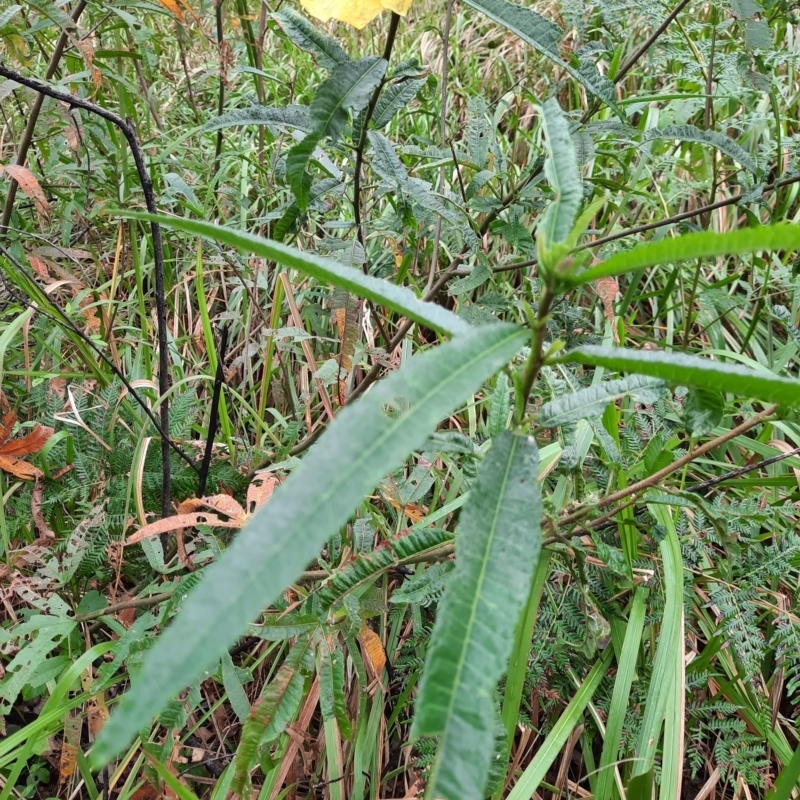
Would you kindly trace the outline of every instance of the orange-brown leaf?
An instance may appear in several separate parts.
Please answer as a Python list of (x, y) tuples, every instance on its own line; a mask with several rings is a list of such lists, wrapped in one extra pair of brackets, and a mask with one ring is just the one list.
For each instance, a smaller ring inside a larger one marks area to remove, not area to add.
[(0, 470), (8, 473), (22, 480), (33, 480), (43, 476), (42, 471), (36, 466), (15, 457), (0, 454)]
[(68, 714), (63, 727), (64, 735), (61, 751), (59, 766), (59, 783), (64, 783), (74, 774), (77, 761), (77, 755), (80, 744), (82, 725), (82, 715), (78, 714), (74, 715)]
[(272, 473), (264, 472), (256, 473), (248, 488), (246, 500), (246, 512), (251, 515), (268, 501), (279, 484), (280, 480), (277, 476)]
[(7, 165), (4, 167), (0, 166), (0, 172), (4, 172), (10, 177), (17, 182), (20, 188), (25, 195), (34, 202), (38, 213), (45, 219), (49, 218), (50, 205), (37, 179), (29, 169), (21, 165)]
[(183, 13), (178, 3), (174, 0), (159, 0), (162, 6), (171, 13), (175, 15), (183, 23), (185, 20)]
[(374, 671), (377, 676), (380, 676), (386, 664), (386, 655), (380, 637), (364, 622), (357, 636), (357, 639), (361, 646), (362, 652), (370, 666)]
[(143, 527), (127, 538), (126, 545), (136, 544), (146, 538), (202, 524), (214, 527), (219, 527), (231, 529), (238, 529), (242, 525), (237, 521), (225, 520), (215, 514), (207, 512), (195, 512), (197, 513), (182, 514), (158, 520)]
[(10, 456), (20, 457), (38, 452), (52, 436), (54, 432), (53, 428), (42, 426), (37, 424), (29, 434), (20, 438), (5, 442), (0, 448), (0, 454)]
[(16, 420), (16, 412), (12, 410), (5, 413), (0, 424), (0, 447), (8, 440), (13, 430)]

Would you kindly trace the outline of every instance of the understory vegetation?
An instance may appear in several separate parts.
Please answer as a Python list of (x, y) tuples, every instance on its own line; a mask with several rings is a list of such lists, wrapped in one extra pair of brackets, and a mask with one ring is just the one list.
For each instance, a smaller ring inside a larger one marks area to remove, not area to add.
[(0, 798), (329, 800), (595, 798), (790, 798), (800, 789), (800, 14), (793, 0), (588, 0), (513, 4), (507, 0), (418, 0), (407, 8), (360, 0), (306, 10), (291, 0), (5, 0), (0, 21)]

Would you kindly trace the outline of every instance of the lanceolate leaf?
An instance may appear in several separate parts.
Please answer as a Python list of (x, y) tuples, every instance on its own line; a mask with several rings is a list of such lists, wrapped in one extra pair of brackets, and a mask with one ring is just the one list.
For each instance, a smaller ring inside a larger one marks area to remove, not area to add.
[(382, 92), (376, 105), (370, 124), (377, 129), (385, 127), (399, 110), (407, 106), (416, 96), (428, 79), (420, 78), (418, 79), (409, 79), (386, 86)]
[(574, 147), (570, 135), (566, 119), (558, 103), (554, 98), (549, 98), (542, 107), (548, 155), (544, 168), (547, 179), (555, 193), (555, 198), (547, 208), (537, 229), (537, 235), (543, 236), (546, 246), (563, 242), (569, 234), (580, 206), (583, 194)]
[(201, 127), (200, 132), (208, 132), (230, 127), (254, 125), (269, 125), (284, 126), (305, 131), (309, 131), (313, 128), (308, 106), (290, 105), (285, 107), (278, 108), (259, 106), (237, 109), (211, 120)]
[(429, 778), (428, 797), (449, 800), (483, 799), (489, 771), (494, 733), (494, 691), (507, 666), (517, 619), (528, 597), (529, 586), (540, 550), (541, 498), (538, 487), (538, 453), (534, 439), (505, 432), (493, 445), (480, 468), (478, 478), (463, 511), (456, 541), (456, 567), (439, 608), (416, 708), (414, 735), (440, 736), (439, 749)]
[(757, 161), (730, 137), (715, 131), (707, 130), (702, 130), (692, 125), (671, 125), (661, 129), (651, 129), (645, 134), (644, 141), (649, 141), (655, 139), (667, 139), (701, 143), (710, 145), (740, 164), (755, 174), (759, 171)]
[(328, 136), (335, 139), (339, 136), (347, 120), (347, 110), (357, 112), (367, 105), (375, 89), (382, 81), (387, 65), (384, 59), (377, 57), (367, 57), (353, 62), (349, 61), (338, 65), (327, 80), (320, 85), (309, 108), (313, 130), (304, 140), (293, 147), (288, 154), (286, 164), (286, 177), (294, 192), (301, 210), (305, 210), (308, 202), (308, 192), (310, 181), (305, 171), (314, 149), (322, 139)]
[(380, 279), (365, 275), (360, 270), (346, 266), (335, 260), (320, 257), (247, 232), (238, 231), (204, 222), (176, 217), (120, 212), (120, 216), (155, 221), (165, 226), (207, 238), (274, 261), (285, 267), (294, 269), (387, 307), (431, 328), (453, 334), (461, 334), (471, 329), (470, 325), (456, 315), (440, 306), (422, 301), (410, 290)]
[(341, 410), (320, 441), (312, 448), (294, 473), (277, 489), (270, 500), (237, 536), (222, 557), (207, 569), (204, 579), (190, 594), (172, 624), (147, 653), (138, 679), (104, 728), (94, 747), (94, 764), (105, 764), (182, 688), (193, 681), (232, 644), (261, 610), (271, 604), (317, 554), (329, 536), (347, 522), (357, 505), (384, 475), (401, 465), (408, 454), (422, 446), (437, 423), (473, 393), (525, 343), (526, 332), (508, 325), (495, 324), (473, 330), (408, 362), (358, 402)]
[(800, 224), (780, 223), (772, 226), (759, 226), (724, 233), (701, 232), (639, 245), (628, 251), (617, 253), (605, 261), (572, 277), (571, 282), (575, 285), (596, 281), (601, 278), (620, 275), (642, 268), (663, 264), (669, 264), (693, 259), (734, 254), (738, 255), (760, 251), (785, 250), (793, 251), (800, 248)]
[(659, 378), (674, 384), (720, 391), (787, 405), (800, 406), (800, 381), (780, 377), (768, 372), (757, 372), (742, 366), (723, 363), (691, 355), (658, 351), (640, 351), (600, 346), (584, 346), (559, 357), (556, 361), (587, 364), (619, 371), (626, 371)]
[(532, 46), (536, 51), (550, 59), (584, 86), (587, 91), (620, 113), (615, 97), (613, 84), (606, 78), (600, 75), (595, 66), (589, 62), (582, 62), (577, 68), (561, 59), (558, 45), (565, 32), (560, 27), (544, 18), (530, 8), (503, 0), (464, 0), (468, 5), (481, 12), (513, 33)]
[(540, 410), (537, 422), (546, 427), (554, 427), (601, 414), (609, 403), (630, 395), (644, 394), (649, 396), (655, 393), (661, 394), (666, 387), (664, 381), (639, 375), (634, 375), (623, 379), (610, 381), (575, 392), (545, 403)]
[(318, 60), (321, 66), (327, 69), (333, 69), (338, 65), (350, 61), (348, 55), (334, 39), (316, 28), (303, 16), (290, 8), (284, 8), (273, 16), (289, 40), (301, 49), (314, 55)]

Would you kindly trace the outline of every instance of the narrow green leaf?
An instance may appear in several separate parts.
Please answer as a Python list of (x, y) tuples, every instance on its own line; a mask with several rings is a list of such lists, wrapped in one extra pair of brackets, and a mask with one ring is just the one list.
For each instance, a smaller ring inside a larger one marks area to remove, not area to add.
[(360, 270), (345, 266), (336, 260), (324, 258), (298, 250), (251, 233), (238, 231), (204, 222), (181, 218), (121, 211), (119, 216), (158, 222), (162, 225), (210, 239), (252, 254), (272, 260), (285, 267), (294, 269), (387, 307), (435, 330), (442, 331), (455, 335), (464, 333), (472, 329), (470, 325), (456, 315), (435, 304), (421, 301), (411, 290), (371, 276), (364, 275)]
[(543, 121), (548, 156), (544, 166), (545, 175), (555, 194), (555, 198), (547, 207), (537, 228), (537, 236), (543, 236), (545, 247), (566, 241), (582, 201), (583, 193), (574, 147), (566, 119), (556, 99), (551, 97), (542, 105)]
[(681, 652), (684, 645), (682, 636), (683, 624), (683, 567), (680, 544), (670, 510), (667, 506), (653, 505), (648, 508), (658, 522), (666, 528), (667, 534), (659, 546), (662, 559), (665, 602), (652, 673), (635, 753), (636, 757), (632, 769), (632, 776), (641, 776), (652, 770), (668, 703), (678, 677), (676, 673), (676, 650)]
[(221, 660), (223, 684), (228, 696), (231, 706), (240, 722), (244, 723), (248, 716), (250, 709), (250, 705), (248, 699), (231, 658), (230, 654), (227, 653), (222, 656)]
[(288, 39), (299, 48), (315, 56), (323, 68), (331, 70), (340, 64), (350, 61), (349, 57), (336, 40), (316, 28), (302, 15), (290, 8), (283, 8), (281, 11), (272, 15)]
[(621, 275), (638, 269), (663, 264), (670, 264), (699, 258), (729, 255), (739, 255), (761, 251), (784, 250), (794, 251), (800, 248), (800, 225), (785, 223), (769, 226), (758, 226), (724, 233), (702, 232), (641, 244), (629, 250), (615, 254), (605, 261), (570, 278), (573, 285), (581, 285), (605, 277)]
[(586, 61), (579, 62), (577, 67), (561, 58), (558, 45), (565, 32), (557, 25), (544, 18), (530, 8), (503, 0), (465, 0), (466, 3), (515, 34), (570, 75), (586, 88), (588, 92), (622, 115), (616, 100), (613, 83), (601, 75), (593, 63)]
[(308, 106), (293, 105), (277, 108), (254, 105), (246, 108), (237, 109), (217, 117), (204, 124), (199, 130), (200, 133), (210, 132), (230, 127), (257, 125), (269, 125), (284, 126), (310, 132), (313, 126)]
[(634, 677), (645, 620), (647, 588), (640, 586), (635, 590), (617, 670), (606, 729), (595, 792), (595, 800), (607, 800), (611, 797), (614, 775), (614, 766), (617, 761), (624, 720), (627, 712), (631, 686)]
[(288, 152), (286, 163), (286, 178), (294, 192), (301, 210), (307, 208), (310, 179), (306, 174), (306, 169), (315, 147), (326, 137), (337, 138), (341, 133), (347, 120), (348, 109), (357, 112), (367, 105), (374, 91), (383, 79), (388, 62), (379, 57), (368, 57), (355, 61), (349, 61), (337, 65), (328, 79), (319, 86), (308, 110), (314, 130)]
[(488, 419), (488, 428), (489, 436), (493, 439), (499, 438), (508, 425), (511, 403), (511, 387), (507, 375), (503, 372), (498, 375), (491, 397)]
[(478, 478), (463, 511), (456, 541), (456, 567), (440, 604), (418, 696), (412, 734), (441, 737), (437, 754), (428, 782), (428, 796), (448, 800), (481, 799), (487, 782), (494, 734), (494, 690), (507, 667), (516, 623), (526, 600), (540, 549), (541, 496), (538, 487), (538, 451), (534, 439), (505, 432), (493, 445), (479, 469)]
[(555, 399), (542, 405), (536, 421), (544, 427), (555, 427), (602, 414), (608, 403), (630, 396), (643, 398), (642, 402), (649, 404), (664, 393), (666, 386), (664, 381), (639, 375), (633, 375), (626, 378), (601, 383)]
[(344, 670), (342, 653), (335, 645), (331, 645), (325, 636), (320, 638), (317, 650), (318, 664), (318, 672), (320, 683), (320, 708), (325, 719), (335, 719), (338, 724), (340, 734), (345, 739), (350, 739), (352, 734), (350, 722), (347, 712), (346, 701), (344, 695)]
[(580, 721), (587, 706), (609, 668), (613, 653), (613, 648), (607, 647), (602, 656), (594, 665), (576, 693), (528, 765), (507, 797), (507, 800), (528, 800), (532, 798), (575, 727)]
[(671, 125), (661, 129), (652, 129), (647, 131), (642, 140), (646, 142), (656, 139), (663, 139), (687, 141), (710, 145), (731, 158), (753, 173), (759, 173), (757, 161), (729, 136), (712, 130), (702, 130), (692, 125)]
[(207, 569), (203, 580), (189, 595), (175, 619), (146, 655), (138, 679), (103, 729), (92, 754), (95, 766), (109, 762), (164, 704), (195, 679), (229, 647), (263, 608), (268, 607), (317, 554), (329, 535), (345, 524), (358, 504), (383, 476), (401, 465), (408, 454), (423, 445), (436, 424), (473, 393), (517, 352), (527, 338), (525, 332), (509, 325), (497, 324), (473, 330), (408, 362), (359, 401), (341, 410), (322, 438), (252, 520), (236, 537), (220, 559)]
[(583, 346), (553, 360), (558, 363), (579, 363), (602, 367), (618, 371), (626, 371), (659, 378), (673, 384), (731, 393), (772, 402), (795, 406), (800, 405), (800, 381), (779, 377), (769, 372), (758, 372), (739, 365), (733, 365), (686, 354), (658, 351), (636, 351), (623, 348), (599, 346)]

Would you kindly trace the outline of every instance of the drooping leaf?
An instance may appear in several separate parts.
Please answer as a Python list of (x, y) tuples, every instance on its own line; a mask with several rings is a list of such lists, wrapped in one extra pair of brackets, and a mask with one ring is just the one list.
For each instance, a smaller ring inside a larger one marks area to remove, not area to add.
[(716, 390), (697, 388), (691, 388), (687, 396), (684, 405), (684, 418), (687, 430), (692, 437), (700, 437), (709, 433), (720, 424), (724, 413), (724, 396)]
[(674, 384), (730, 393), (792, 406), (800, 406), (800, 381), (780, 377), (768, 372), (758, 372), (742, 366), (723, 363), (691, 355), (658, 351), (639, 351), (599, 346), (584, 346), (559, 357), (557, 361), (563, 363), (581, 363), (656, 377)]
[(289, 7), (284, 9), (272, 15), (288, 39), (299, 48), (314, 55), (318, 60), (321, 66), (330, 70), (341, 64), (350, 61), (349, 57), (336, 40), (316, 28), (304, 17)]
[(512, 326), (497, 324), (473, 330), (410, 360), (358, 402), (339, 411), (326, 433), (215, 563), (207, 568), (204, 579), (190, 594), (170, 626), (147, 653), (136, 683), (124, 698), (95, 743), (94, 764), (107, 763), (170, 698), (198, 676), (234, 642), (261, 609), (266, 608), (317, 554), (329, 536), (346, 522), (358, 504), (383, 476), (400, 465), (407, 455), (422, 445), (437, 423), (474, 392), (522, 346), (527, 334)]
[(566, 240), (571, 230), (583, 196), (581, 181), (573, 142), (569, 132), (567, 121), (556, 99), (551, 97), (544, 104), (542, 108), (545, 137), (548, 154), (544, 167), (545, 175), (555, 194), (554, 198), (548, 206), (537, 227), (537, 236), (543, 237), (546, 246), (560, 243)]
[(661, 129), (654, 129), (648, 130), (643, 138), (645, 142), (657, 139), (665, 139), (708, 144), (734, 160), (753, 173), (759, 173), (757, 161), (729, 136), (712, 130), (702, 130), (692, 125), (671, 125)]
[(516, 621), (527, 599), (540, 548), (541, 499), (538, 487), (538, 452), (534, 439), (505, 432), (493, 445), (479, 469), (477, 481), (462, 512), (456, 544), (456, 567), (440, 604), (418, 696), (413, 727), (414, 735), (441, 737), (428, 785), (429, 797), (447, 800), (482, 799), (487, 782), (494, 734), (494, 691), (508, 664)]
[(472, 329), (467, 323), (454, 314), (435, 304), (422, 302), (411, 290), (371, 276), (364, 275), (360, 270), (345, 266), (335, 260), (322, 258), (247, 232), (238, 231), (204, 222), (182, 218), (126, 212), (119, 212), (120, 216), (155, 221), (165, 226), (207, 238), (274, 261), (288, 268), (296, 269), (317, 279), (347, 290), (405, 315), (431, 328), (453, 334), (460, 334)]
[(599, 73), (595, 65), (588, 61), (579, 61), (577, 67), (561, 58), (558, 46), (565, 33), (558, 25), (549, 21), (530, 8), (503, 0), (465, 0), (466, 3), (509, 30), (557, 65), (584, 86), (588, 92), (612, 108), (617, 113), (622, 115), (616, 100), (613, 83)]
[(609, 276), (618, 276), (635, 270), (660, 264), (670, 264), (699, 258), (746, 254), (761, 251), (784, 250), (794, 251), (800, 248), (800, 224), (779, 223), (771, 226), (757, 226), (724, 233), (702, 232), (641, 244), (627, 251), (616, 253), (605, 261), (571, 277), (572, 285), (584, 284)]
[(388, 64), (384, 59), (377, 57), (369, 57), (354, 61), (349, 61), (336, 65), (329, 78), (320, 85), (308, 110), (313, 128), (304, 140), (293, 147), (287, 156), (286, 167), (286, 176), (302, 211), (307, 207), (310, 179), (306, 174), (306, 169), (314, 149), (326, 136), (335, 140), (341, 133), (347, 121), (347, 111), (357, 112), (367, 105), (374, 91), (383, 79)]
[(292, 105), (276, 108), (256, 105), (245, 108), (237, 109), (212, 119), (203, 125), (199, 132), (209, 132), (231, 127), (255, 125), (270, 125), (283, 126), (309, 132), (313, 127), (308, 106)]
[(555, 427), (593, 416), (599, 416), (609, 403), (630, 395), (637, 396), (641, 393), (647, 395), (647, 400), (651, 402), (653, 393), (662, 394), (666, 387), (664, 381), (638, 375), (634, 375), (623, 379), (609, 381), (565, 395), (544, 404), (539, 411), (537, 422), (546, 427)]

